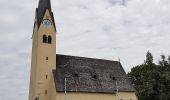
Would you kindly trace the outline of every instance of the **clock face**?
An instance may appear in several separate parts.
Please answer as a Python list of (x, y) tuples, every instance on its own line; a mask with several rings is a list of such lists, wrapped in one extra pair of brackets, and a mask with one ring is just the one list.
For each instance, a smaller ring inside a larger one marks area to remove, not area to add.
[(44, 19), (43, 21), (43, 25), (46, 27), (48, 27), (52, 26), (52, 22), (48, 19)]

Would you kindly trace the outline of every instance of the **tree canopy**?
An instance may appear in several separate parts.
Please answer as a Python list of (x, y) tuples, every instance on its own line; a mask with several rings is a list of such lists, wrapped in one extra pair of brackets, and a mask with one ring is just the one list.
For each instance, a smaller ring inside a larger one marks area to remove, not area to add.
[(168, 56), (168, 59), (165, 55), (161, 55), (161, 59), (158, 62), (158, 64), (156, 64), (153, 62), (153, 58), (152, 54), (148, 51), (146, 55), (146, 59), (143, 64), (139, 65), (136, 66), (131, 69), (131, 72), (128, 73), (128, 76), (131, 78), (132, 82), (133, 83), (136, 90), (136, 94), (137, 94), (139, 100), (170, 100), (170, 56)]

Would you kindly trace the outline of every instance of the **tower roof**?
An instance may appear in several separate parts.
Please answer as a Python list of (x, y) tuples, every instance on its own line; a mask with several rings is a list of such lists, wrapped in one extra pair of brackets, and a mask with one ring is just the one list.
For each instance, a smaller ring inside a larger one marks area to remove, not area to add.
[(42, 15), (42, 17), (47, 8), (50, 12), (51, 10), (51, 4), (50, 0), (39, 0), (38, 11), (39, 11), (39, 15)]
[(53, 13), (51, 9), (51, 1), (49, 0), (39, 0), (38, 8), (36, 10), (38, 21), (38, 25), (39, 27), (43, 19), (45, 13), (47, 9), (48, 9), (52, 18), (52, 22), (53, 22), (55, 28), (55, 25)]

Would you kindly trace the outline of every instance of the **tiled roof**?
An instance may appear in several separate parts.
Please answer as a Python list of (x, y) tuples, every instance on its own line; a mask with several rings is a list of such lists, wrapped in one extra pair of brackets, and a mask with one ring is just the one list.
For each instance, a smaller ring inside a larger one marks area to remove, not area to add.
[(89, 58), (72, 56), (62, 55), (58, 55), (57, 53), (56, 57), (56, 61), (57, 65), (56, 66), (56, 70), (53, 70), (54, 78), (56, 87), (56, 91), (63, 92), (61, 91), (65, 91), (65, 77), (66, 79), (67, 88), (66, 91), (71, 92), (86, 92), (105, 93), (115, 93), (117, 89), (120, 91), (127, 91), (131, 92), (135, 91), (125, 72), (120, 63), (121, 62), (98, 59)]

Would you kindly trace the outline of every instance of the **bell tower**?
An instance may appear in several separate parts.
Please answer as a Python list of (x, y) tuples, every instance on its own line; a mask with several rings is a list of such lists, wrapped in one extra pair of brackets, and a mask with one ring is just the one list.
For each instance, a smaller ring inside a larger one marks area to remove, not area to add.
[(36, 8), (34, 24), (32, 39), (32, 55), (31, 68), (30, 85), (29, 96), (29, 100), (51, 100), (51, 85), (53, 81), (52, 74), (52, 70), (55, 69), (56, 63), (56, 30), (54, 18), (53, 13), (51, 9), (51, 5), (50, 0), (39, 0), (39, 3), (38, 8)]

